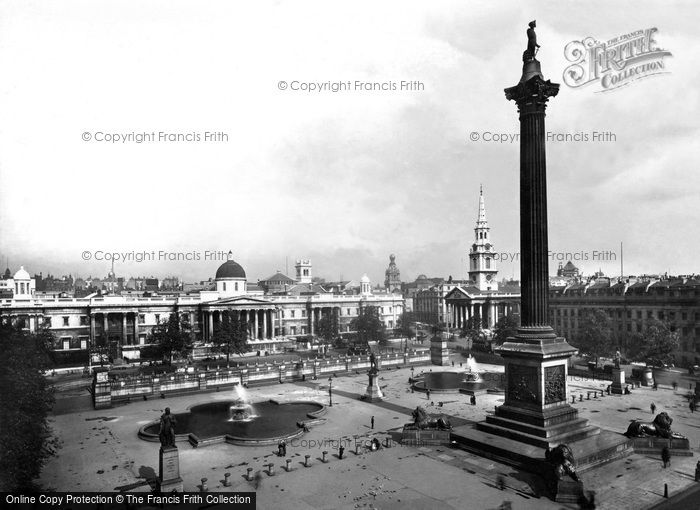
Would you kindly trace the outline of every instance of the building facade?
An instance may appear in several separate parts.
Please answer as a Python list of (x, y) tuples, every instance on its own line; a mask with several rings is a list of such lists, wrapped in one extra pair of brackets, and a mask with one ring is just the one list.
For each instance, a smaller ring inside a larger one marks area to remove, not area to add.
[[(316, 335), (320, 319), (331, 314), (336, 315), (340, 333), (352, 332), (350, 324), (363, 307), (376, 307), (387, 329), (393, 329), (403, 310), (403, 298), (395, 294), (373, 293), (368, 277), (363, 277), (361, 294), (337, 294), (316, 292), (305, 295), (266, 295), (253, 284), (249, 287), (243, 267), (230, 259), (218, 268), (214, 282), (217, 290), (202, 290), (198, 294), (173, 296), (107, 295), (82, 298), (38, 298), (32, 295), (29, 279), (15, 282), (24, 284), (24, 293), (0, 301), (0, 319), (20, 326), (32, 333), (44, 327), (49, 329), (56, 338), (55, 349), (59, 351), (86, 351), (95, 346), (107, 347), (112, 356), (138, 360), (142, 348), (148, 344), (149, 334), (154, 327), (176, 313), (191, 324), (193, 341), (209, 343), (218, 324), (227, 316), (234, 316), (244, 321), (248, 329), (248, 342), (253, 350), (276, 351), (292, 345), (301, 336)], [(301, 268), (311, 271), (310, 265), (303, 264)], [(20, 279), (26, 276), (18, 271)]]
[(680, 347), (674, 355), (676, 363), (680, 365), (696, 364), (700, 362), (700, 279), (696, 277), (645, 277), (618, 279), (601, 277), (584, 281), (576, 281), (564, 287), (550, 288), (549, 308), (550, 324), (575, 346), (585, 316), (596, 310), (604, 310), (610, 318), (614, 337), (624, 354), (635, 334), (641, 333), (653, 319), (667, 322), (671, 330), (677, 332), (680, 338)]

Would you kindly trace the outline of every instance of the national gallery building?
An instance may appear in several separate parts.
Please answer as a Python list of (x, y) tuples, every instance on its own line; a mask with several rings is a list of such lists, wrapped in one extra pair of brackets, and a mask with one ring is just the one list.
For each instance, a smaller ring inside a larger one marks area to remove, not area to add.
[[(112, 356), (138, 360), (142, 346), (148, 345), (148, 334), (155, 325), (166, 320), (175, 312), (188, 320), (192, 327), (193, 341), (205, 344), (211, 342), (214, 331), (225, 316), (241, 319), (247, 325), (248, 342), (253, 350), (275, 351), (295, 345), (297, 338), (316, 334), (320, 318), (333, 315), (337, 318), (339, 333), (351, 332), (350, 322), (358, 316), (362, 308), (375, 307), (387, 329), (395, 328), (404, 307), (404, 300), (400, 295), (373, 291), (368, 277), (363, 275), (358, 293), (329, 293), (320, 285), (311, 283), (309, 261), (297, 261), (297, 284), (289, 292), (265, 294), (253, 283), (249, 292), (245, 270), (232, 259), (218, 267), (215, 278), (216, 290), (201, 291), (197, 294), (147, 297), (130, 295), (103, 295), (81, 298), (57, 298), (37, 297), (31, 290), (29, 274), (24, 272), (15, 276), (16, 287), (24, 292), (17, 292), (10, 298), (0, 299), (0, 320), (20, 324), (32, 333), (45, 326), (55, 335), (57, 351), (75, 351), (86, 350), (95, 345), (108, 346)], [(28, 281), (17, 281), (23, 277)]]

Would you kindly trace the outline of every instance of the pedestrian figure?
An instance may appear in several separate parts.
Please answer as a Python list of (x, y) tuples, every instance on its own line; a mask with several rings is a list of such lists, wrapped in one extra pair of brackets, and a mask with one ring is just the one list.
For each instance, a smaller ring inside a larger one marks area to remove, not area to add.
[(656, 391), (658, 390), (658, 385), (656, 381), (653, 384), (653, 390)]
[(475, 395), (471, 395), (470, 399), (471, 405), (476, 405), (476, 397)]
[(428, 389), (426, 390), (427, 400), (430, 400), (430, 389)]
[(650, 406), (651, 412), (653, 414), (655, 413), (656, 407), (656, 406), (654, 402), (652, 402)]
[(672, 384), (674, 391), (675, 392), (677, 390), (678, 384), (675, 380)]
[(694, 414), (695, 406), (695, 401), (691, 399), (690, 402), (689, 406), (692, 414), (693, 412)]
[(451, 362), (451, 363), (454, 368), (454, 361)]
[(342, 459), (343, 457), (344, 449), (345, 449), (343, 445), (341, 444), (339, 448), (339, 459)]
[(663, 463), (663, 467), (665, 468), (670, 465), (670, 463), (671, 457), (669, 448), (666, 446), (664, 446), (661, 452), (661, 455)]
[(624, 391), (626, 395), (632, 394), (631, 393), (629, 387), (629, 385), (626, 385)]
[(282, 440), (282, 456), (285, 457), (287, 452), (286, 440)]
[(375, 417), (373, 416), (371, 416), (371, 420), (370, 421), (371, 425), (371, 429), (374, 429), (375, 419)]
[(262, 474), (260, 470), (258, 470), (254, 476), (254, 479), (253, 484), (256, 491), (261, 487), (262, 479)]

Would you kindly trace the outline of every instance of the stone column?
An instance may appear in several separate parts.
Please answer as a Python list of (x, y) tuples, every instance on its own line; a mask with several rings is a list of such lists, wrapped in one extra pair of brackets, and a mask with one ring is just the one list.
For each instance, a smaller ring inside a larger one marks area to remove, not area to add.
[(208, 310), (207, 315), (207, 320), (208, 324), (207, 331), (207, 341), (211, 341), (213, 337), (213, 327), (214, 329), (213, 320), (213, 312)]
[(268, 322), (268, 310), (263, 310), (262, 323), (262, 337), (263, 339), (267, 339)]
[(314, 325), (315, 319), (314, 314), (315, 308), (311, 307), (309, 312), (310, 324), (310, 334), (313, 335), (315, 330), (315, 323)]
[(91, 346), (95, 346), (96, 337), (95, 339), (96, 326), (96, 322), (94, 314), (91, 311), (90, 316), (90, 342)]
[(126, 345), (127, 343), (127, 316), (126, 312), (122, 312), (122, 337), (121, 341), (122, 345)]
[(108, 339), (108, 313), (104, 312), (106, 313), (103, 313), (103, 339), (105, 343), (105, 345), (107, 345)]
[(253, 310), (254, 318), (253, 335), (253, 339), (258, 341), (259, 337), (259, 326), (258, 322), (259, 310)]

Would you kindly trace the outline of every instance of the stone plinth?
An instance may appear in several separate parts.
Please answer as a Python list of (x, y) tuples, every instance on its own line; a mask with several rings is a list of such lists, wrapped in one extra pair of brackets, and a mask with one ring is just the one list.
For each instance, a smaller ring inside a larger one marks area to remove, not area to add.
[(451, 440), (451, 435), (450, 430), (430, 429), (421, 429), (411, 424), (404, 426), (402, 433), (402, 438), (401, 443), (405, 446), (416, 446), (439, 445), (449, 445)]
[(431, 360), (432, 364), (440, 366), (446, 366), (451, 364), (449, 356), (449, 352), (446, 341), (440, 337), (436, 337), (431, 340), (430, 348)]
[(159, 476), (157, 480), (157, 491), (162, 492), (183, 492), (183, 482), (179, 474), (179, 452), (177, 447), (161, 447), (159, 453)]
[(624, 370), (617, 368), (613, 368), (612, 375), (611, 394), (624, 394), (624, 390), (626, 383), (625, 374)]
[(584, 496), (584, 487), (582, 481), (576, 481), (567, 477), (556, 482), (554, 488), (554, 500), (559, 503), (566, 503), (579, 504)]
[(640, 437), (631, 439), (636, 453), (645, 454), (660, 455), (664, 447), (668, 448), (671, 455), (680, 456), (693, 456), (693, 453), (690, 449), (690, 441), (686, 438), (672, 438), (650, 437)]
[(383, 395), (379, 386), (378, 381), (377, 372), (370, 371), (368, 374), (368, 385), (365, 394), (363, 395), (363, 399), (370, 402), (380, 401), (383, 400)]

